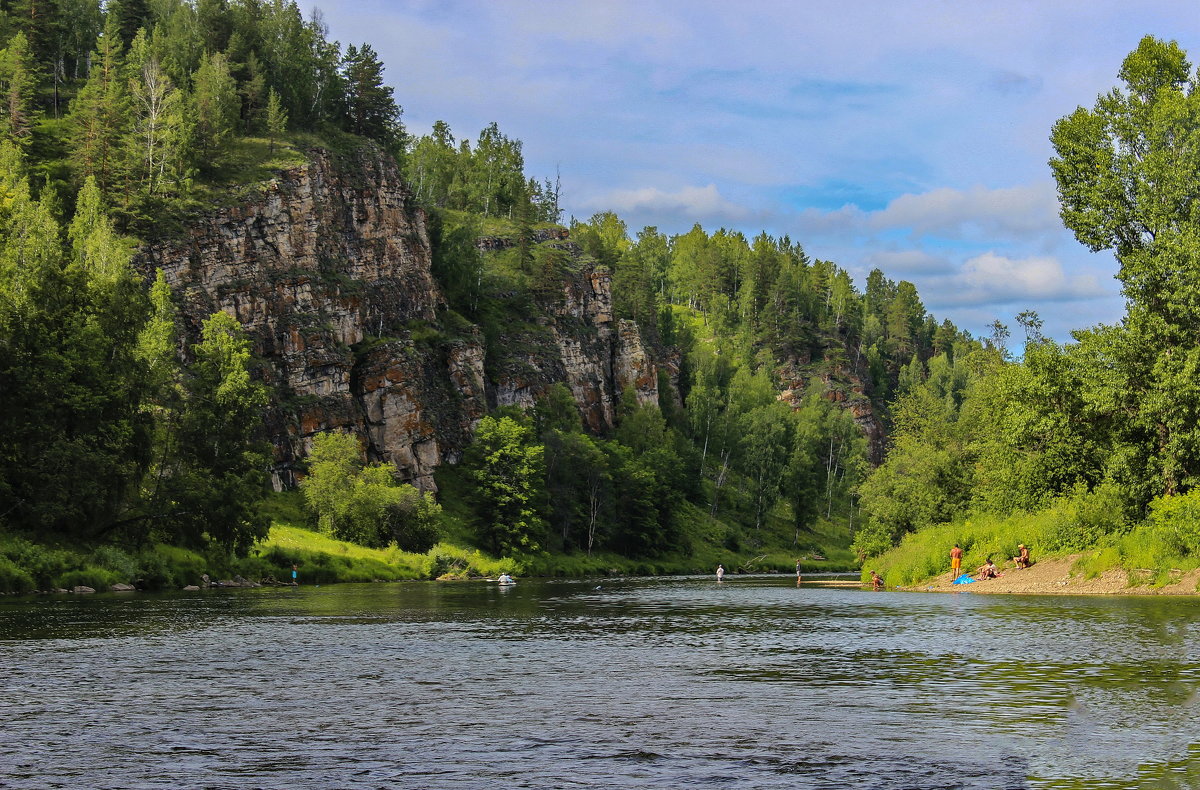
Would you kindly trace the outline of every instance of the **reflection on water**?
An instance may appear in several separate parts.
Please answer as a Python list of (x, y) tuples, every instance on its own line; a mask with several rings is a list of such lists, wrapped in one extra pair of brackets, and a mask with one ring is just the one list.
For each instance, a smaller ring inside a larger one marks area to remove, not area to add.
[(0, 603), (0, 788), (349, 787), (475, 788), (494, 783), (531, 788), (811, 787), (1016, 788), (1200, 787), (1200, 607), (1192, 600), (903, 594), (794, 584), (787, 577), (752, 577), (717, 583), (708, 578), (532, 582), (505, 589), (483, 583), (413, 583), (216, 591), (186, 594), (7, 600)]

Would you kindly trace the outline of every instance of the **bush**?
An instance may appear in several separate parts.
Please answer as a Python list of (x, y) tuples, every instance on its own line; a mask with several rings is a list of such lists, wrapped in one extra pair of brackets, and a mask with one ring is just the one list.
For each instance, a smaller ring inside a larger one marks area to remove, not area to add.
[(1190, 557), (1200, 555), (1200, 491), (1195, 491), (1187, 494), (1167, 497), (1160, 497), (1152, 502), (1145, 529), (1164, 556), (1177, 557)]
[(886, 527), (871, 520), (856, 533), (850, 547), (853, 552), (863, 561), (869, 558), (878, 556), (890, 550), (894, 546), (890, 530)]
[(90, 587), (97, 591), (107, 591), (112, 584), (124, 581), (109, 570), (92, 566), (72, 570), (62, 574), (54, 581), (54, 586), (69, 589), (78, 586)]
[(1049, 510), (1058, 516), (1044, 547), (1048, 551), (1083, 551), (1097, 546), (1106, 536), (1122, 534), (1129, 529), (1129, 521), (1125, 514), (1125, 501), (1114, 484), (1106, 483), (1089, 492), (1079, 487), (1072, 495), (1056, 499)]
[(18, 567), (6, 557), (0, 555), (0, 592), (11, 593), (23, 593), (33, 591), (36, 587), (33, 577), (23, 569)]
[(22, 570), (32, 578), (34, 585), (28, 589), (45, 589), (55, 586), (54, 582), (56, 578), (66, 571), (79, 567), (81, 563), (80, 557), (69, 552), (20, 539), (10, 539), (0, 549), (0, 554), (7, 556), (11, 563)]
[(91, 565), (111, 572), (118, 582), (131, 583), (141, 576), (139, 563), (127, 553), (113, 546), (102, 546), (93, 551), (89, 559)]

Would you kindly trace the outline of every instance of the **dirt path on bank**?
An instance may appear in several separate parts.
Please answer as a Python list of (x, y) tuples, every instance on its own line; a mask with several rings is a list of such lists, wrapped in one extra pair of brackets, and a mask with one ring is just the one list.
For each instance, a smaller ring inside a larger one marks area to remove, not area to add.
[(1006, 569), (1000, 578), (974, 582), (968, 585), (953, 585), (949, 573), (921, 584), (894, 588), (899, 590), (949, 592), (1032, 594), (1063, 594), (1080, 595), (1103, 594), (1140, 595), (1197, 595), (1197, 585), (1200, 581), (1200, 569), (1186, 573), (1174, 572), (1172, 582), (1162, 587), (1152, 587), (1148, 583), (1138, 584), (1137, 576), (1122, 569), (1108, 570), (1096, 578), (1086, 579), (1081, 575), (1073, 575), (1071, 570), (1080, 555), (1037, 561), (1032, 567), (1022, 570)]

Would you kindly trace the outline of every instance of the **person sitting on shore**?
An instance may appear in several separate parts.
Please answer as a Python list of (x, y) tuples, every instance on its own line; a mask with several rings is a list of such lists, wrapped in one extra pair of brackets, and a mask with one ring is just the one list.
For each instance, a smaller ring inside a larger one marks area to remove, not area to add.
[(878, 575), (876, 571), (871, 571), (872, 584), (874, 590), (880, 590), (884, 589), (884, 581), (882, 577)]
[(1029, 550), (1024, 544), (1019, 544), (1018, 549), (1019, 549), (1018, 556), (1013, 558), (1013, 561), (1017, 569), (1027, 569), (1032, 563)]
[(999, 578), (1001, 575), (993, 561), (990, 558), (986, 563), (978, 569), (976, 578), (980, 581), (990, 579)]

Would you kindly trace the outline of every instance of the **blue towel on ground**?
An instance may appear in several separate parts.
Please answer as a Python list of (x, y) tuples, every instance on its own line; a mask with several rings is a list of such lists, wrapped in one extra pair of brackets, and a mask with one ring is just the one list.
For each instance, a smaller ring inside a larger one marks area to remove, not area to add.
[(967, 584), (972, 583), (976, 580), (968, 574), (964, 574), (959, 577), (953, 581), (953, 584)]

